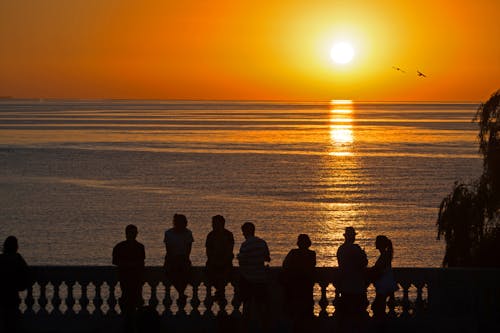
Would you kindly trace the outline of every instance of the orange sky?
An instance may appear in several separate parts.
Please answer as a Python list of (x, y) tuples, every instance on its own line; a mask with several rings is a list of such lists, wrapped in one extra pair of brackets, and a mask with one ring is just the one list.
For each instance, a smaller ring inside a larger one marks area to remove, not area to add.
[[(500, 4), (499, 0), (413, 1), (394, 0), (296, 1), (253, 0), (249, 1), (83, 0), (2, 0), (0, 4), (0, 96), (29, 97), (84, 98), (229, 99), (272, 99), (441, 100), (476, 101), (487, 99), (492, 92), (500, 88), (500, 26), (498, 19)], [(352, 42), (356, 53), (355, 60), (344, 66), (333, 64), (328, 51), (337, 39)], [(426, 78), (416, 78), (417, 68), (430, 76)], [(408, 72), (403, 74), (392, 69), (396, 64)]]

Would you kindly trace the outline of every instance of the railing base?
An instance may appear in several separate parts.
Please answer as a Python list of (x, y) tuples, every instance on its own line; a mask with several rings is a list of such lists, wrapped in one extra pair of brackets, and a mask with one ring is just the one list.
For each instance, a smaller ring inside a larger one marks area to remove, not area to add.
[[(394, 332), (417, 333), (421, 332), (452, 333), (462, 332), (466, 333), (485, 332), (497, 332), (500, 327), (500, 319), (479, 320), (472, 317), (408, 318), (390, 318), (384, 325), (383, 332), (390, 333)], [(121, 316), (102, 318), (89, 317), (85, 318), (64, 318), (43, 317), (39, 316), (30, 320), (24, 319), (21, 328), (23, 333), (119, 333), (124, 332), (124, 322)], [(138, 333), (177, 333), (212, 333), (226, 332), (237, 333), (244, 330), (241, 318), (228, 316), (224, 318), (216, 317), (201, 317), (196, 318), (185, 316), (160, 317), (158, 328), (150, 324), (138, 328)], [(329, 318), (314, 318), (307, 332), (321, 333), (342, 332), (338, 318), (327, 317)], [(283, 333), (293, 333), (292, 321), (286, 319), (271, 322), (270, 332)], [(381, 325), (372, 318), (368, 318), (365, 323), (360, 326), (356, 322), (356, 328), (362, 328), (362, 332), (377, 332)], [(261, 332), (259, 323), (251, 320), (249, 332)]]

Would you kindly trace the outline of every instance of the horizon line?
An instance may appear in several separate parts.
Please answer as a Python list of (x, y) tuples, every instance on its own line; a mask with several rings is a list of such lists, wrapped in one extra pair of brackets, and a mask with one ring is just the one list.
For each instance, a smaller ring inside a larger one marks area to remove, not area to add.
[(286, 102), (301, 103), (330, 103), (334, 101), (344, 101), (352, 103), (417, 103), (430, 104), (434, 103), (469, 104), (483, 103), (479, 100), (360, 100), (340, 98), (336, 99), (213, 99), (193, 98), (189, 99), (181, 98), (90, 98), (68, 97), (26, 97), (0, 96), (0, 103), (6, 101), (37, 101), (41, 102), (46, 101), (79, 101), (83, 102), (87, 101), (91, 102), (104, 101), (141, 101), (178, 102), (238, 102), (242, 103), (249, 102), (280, 103)]

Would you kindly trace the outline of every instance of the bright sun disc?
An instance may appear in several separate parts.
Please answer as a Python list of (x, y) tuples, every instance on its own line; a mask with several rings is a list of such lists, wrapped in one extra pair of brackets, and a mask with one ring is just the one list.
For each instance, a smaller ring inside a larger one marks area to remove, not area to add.
[(350, 44), (345, 42), (341, 42), (334, 44), (330, 52), (331, 57), (334, 62), (340, 64), (345, 64), (351, 61), (354, 55), (354, 50)]

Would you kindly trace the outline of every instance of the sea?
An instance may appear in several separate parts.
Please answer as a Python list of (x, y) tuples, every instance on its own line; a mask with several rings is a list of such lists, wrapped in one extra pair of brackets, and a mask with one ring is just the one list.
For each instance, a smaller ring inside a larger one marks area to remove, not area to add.
[(134, 224), (139, 228), (138, 240), (146, 246), (147, 265), (162, 265), (165, 252), (163, 240), (164, 231), (172, 226), (174, 213), (185, 214), (195, 240), (191, 257), (193, 265), (205, 265), (205, 239), (211, 228), (211, 217), (218, 214), (225, 216), (227, 228), (235, 234), (235, 254), (243, 240), (241, 225), (249, 220), (256, 225), (256, 235), (266, 240), (271, 252), (271, 266), (280, 266), (288, 251), (296, 246), (297, 236), (302, 233), (310, 235), (319, 266), (337, 266), (336, 250), (342, 244), (344, 228), (352, 225), (357, 231), (357, 242), (365, 250), (372, 266), (377, 257), (374, 241), (377, 235), (386, 235), (393, 241), (395, 267), (440, 267), (446, 242), (437, 239), (436, 221), (441, 201), (452, 189), (454, 182), (475, 180), (482, 172), (482, 161), (477, 142), (478, 125), (472, 121), (479, 103), (423, 102), (361, 102), (345, 100), (321, 101), (209, 101), (1, 99), (0, 107), (0, 241), (13, 234), (19, 239), (19, 251), (30, 265), (110, 265), (113, 245), (124, 239), (125, 225)]

